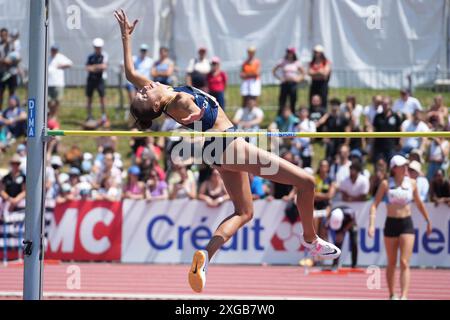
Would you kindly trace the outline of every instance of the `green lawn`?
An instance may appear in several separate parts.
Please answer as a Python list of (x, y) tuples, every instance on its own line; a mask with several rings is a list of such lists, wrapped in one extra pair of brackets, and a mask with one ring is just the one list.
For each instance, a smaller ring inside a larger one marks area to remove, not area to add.
[[(61, 127), (65, 129), (80, 129), (82, 124), (86, 118), (84, 88), (68, 88), (65, 92), (64, 101), (60, 109), (59, 116)], [(346, 96), (351, 94), (356, 96), (358, 104), (366, 105), (370, 103), (372, 96), (376, 94), (389, 95), (396, 99), (398, 95), (398, 90), (374, 90), (370, 89), (330, 88), (329, 98), (336, 97), (344, 101)], [(119, 93), (118, 89), (108, 89), (107, 93), (108, 115), (111, 120), (111, 130), (128, 130), (128, 124), (125, 118), (125, 110), (118, 108), (120, 104)], [(265, 86), (260, 99), (260, 105), (265, 111), (265, 120), (262, 127), (266, 127), (274, 118), (277, 110), (278, 90), (278, 86)], [(73, 145), (77, 145), (84, 151), (91, 152), (95, 152), (96, 148), (95, 140), (91, 138), (87, 138), (67, 137), (62, 140), (61, 145), (63, 150), (68, 148)], [(226, 96), (228, 106), (226, 110), (228, 115), (232, 116), (237, 107), (241, 105), (241, 99), (238, 86), (233, 86), (228, 88)], [(419, 99), (426, 108), (431, 105), (435, 93), (429, 90), (424, 89), (420, 89), (415, 92), (415, 96)], [(125, 138), (120, 138), (118, 150), (121, 153), (127, 166), (129, 162), (127, 156), (129, 152), (129, 139)], [(308, 88), (303, 88), (299, 90), (299, 100), (298, 105), (308, 106)], [(314, 168), (324, 154), (323, 146), (319, 144), (315, 144)], [(15, 145), (7, 151), (6, 155), (0, 155), (0, 167), (6, 167), (9, 156), (15, 151)], [(95, 98), (94, 105), (94, 115), (99, 118), (100, 114), (97, 100)], [(26, 95), (25, 89), (21, 89), (19, 93), (22, 102)], [(445, 101), (450, 101), (450, 93), (443, 93)], [(125, 91), (123, 91), (123, 98), (126, 106), (127, 102), (127, 97)]]

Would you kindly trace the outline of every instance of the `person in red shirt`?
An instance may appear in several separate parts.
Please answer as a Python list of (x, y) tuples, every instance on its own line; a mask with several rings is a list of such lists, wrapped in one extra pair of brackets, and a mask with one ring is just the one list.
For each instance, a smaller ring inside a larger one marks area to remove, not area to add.
[(227, 75), (220, 67), (220, 58), (214, 56), (211, 61), (212, 71), (208, 74), (207, 79), (209, 94), (216, 98), (220, 106), (225, 110), (225, 90), (227, 86), (227, 79), (228, 79)]
[(324, 49), (322, 45), (318, 45), (314, 47), (313, 54), (313, 58), (309, 66), (308, 73), (311, 77), (312, 81), (310, 89), (310, 104), (314, 95), (319, 95), (322, 99), (322, 107), (326, 108), (328, 99), (328, 83), (330, 79), (331, 73), (331, 63), (326, 57), (324, 53)]

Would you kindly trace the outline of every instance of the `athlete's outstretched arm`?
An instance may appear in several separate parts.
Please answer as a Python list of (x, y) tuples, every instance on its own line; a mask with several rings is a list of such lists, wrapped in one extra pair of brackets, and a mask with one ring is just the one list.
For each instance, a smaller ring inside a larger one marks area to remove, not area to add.
[(139, 20), (135, 20), (131, 25), (125, 13), (122, 9), (114, 11), (114, 15), (118, 22), (120, 26), (122, 36), (122, 40), (124, 55), (124, 64), (125, 72), (127, 80), (134, 84), (139, 90), (145, 86), (150, 85), (154, 82), (139, 74), (135, 71), (134, 66), (132, 55), (131, 46), (131, 35), (133, 32), (138, 21)]

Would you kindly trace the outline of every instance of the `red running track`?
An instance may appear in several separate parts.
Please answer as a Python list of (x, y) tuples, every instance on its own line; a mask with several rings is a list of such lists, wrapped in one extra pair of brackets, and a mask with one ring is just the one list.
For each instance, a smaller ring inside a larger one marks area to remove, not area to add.
[[(210, 265), (207, 286), (203, 294), (194, 294), (190, 289), (187, 282), (188, 265), (142, 265), (99, 263), (46, 263), (44, 270), (44, 297), (50, 299), (65, 299), (69, 298), (86, 299), (386, 299), (388, 295), (383, 268), (380, 276), (381, 284), (380, 289), (368, 290), (367, 285), (368, 276), (363, 269), (351, 271), (345, 268), (336, 273), (310, 269), (307, 275), (303, 267), (283, 266), (238, 266)], [(409, 299), (450, 299), (450, 270), (413, 269), (411, 276), (412, 280)], [(22, 289), (23, 264), (10, 264), (6, 266), (0, 266), (0, 299), (9, 298), (20, 298)], [(79, 266), (80, 276), (80, 289), (70, 289), (66, 286), (70, 276), (69, 266)]]

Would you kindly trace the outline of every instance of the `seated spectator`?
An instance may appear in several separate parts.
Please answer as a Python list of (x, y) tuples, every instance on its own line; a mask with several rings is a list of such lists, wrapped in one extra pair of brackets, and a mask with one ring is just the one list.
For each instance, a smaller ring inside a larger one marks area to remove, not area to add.
[(336, 190), (336, 186), (330, 177), (330, 166), (328, 161), (325, 159), (320, 161), (319, 166), (315, 178), (316, 183), (315, 187), (314, 200), (314, 224), (316, 229), (320, 237), (328, 237), (323, 223), (324, 219), (328, 214), (331, 208), (331, 200), (334, 198)]
[(229, 196), (219, 172), (215, 169), (213, 169), (209, 178), (201, 184), (199, 191), (198, 199), (203, 201), (210, 207), (217, 207), (226, 201), (229, 200)]
[(80, 167), (83, 160), (83, 154), (80, 148), (76, 145), (72, 145), (68, 151), (64, 153), (64, 159), (65, 163), (72, 167)]
[[(399, 132), (401, 128), (401, 120), (400, 116), (392, 111), (392, 100), (388, 97), (384, 97), (382, 105), (383, 111), (375, 116), (373, 124), (373, 128), (375, 132)], [(384, 158), (386, 162), (390, 160), (397, 150), (397, 146), (399, 145), (399, 138), (375, 138), (373, 146), (373, 161), (376, 162), (380, 158)]]
[(161, 157), (162, 152), (161, 148), (157, 145), (155, 143), (155, 138), (153, 137), (146, 137), (142, 138), (137, 138), (133, 139), (135, 143), (132, 146), (132, 150), (134, 151), (135, 163), (136, 165), (140, 165), (142, 162), (142, 156), (144, 152), (146, 152), (150, 154), (153, 159), (159, 160)]
[(354, 162), (359, 162), (362, 164), (362, 168), (363, 168), (362, 174), (368, 178), (370, 178), (371, 174), (369, 170), (365, 169), (365, 162), (363, 153), (360, 150), (356, 149), (355, 150), (351, 150), (349, 158), (352, 164)]
[(371, 175), (369, 181), (370, 182), (369, 195), (374, 198), (376, 194), (379, 186), (384, 180), (388, 179), (389, 175), (388, 174), (388, 165), (385, 159), (381, 158), (376, 162), (375, 166), (375, 170), (374, 174)]
[[(296, 138), (292, 140), (292, 144), (291, 151), (296, 158), (297, 162), (301, 162), (302, 168), (311, 167), (312, 161), (313, 151), (313, 147), (311, 142), (311, 138), (305, 138)], [(316, 132), (316, 127), (314, 122), (309, 119), (309, 111), (305, 108), (301, 108), (299, 112), (300, 119), (298, 123), (292, 131), (297, 132)]]
[(351, 121), (356, 129), (360, 129), (360, 123), (362, 115), (364, 110), (362, 106), (363, 105), (357, 104), (355, 96), (347, 96), (346, 98), (346, 102), (341, 104), (340, 107), (340, 112), (347, 116)]
[(112, 178), (113, 180), (112, 182), (115, 187), (120, 188), (122, 185), (122, 177), (121, 170), (117, 168), (114, 164), (115, 164), (115, 153), (111, 150), (105, 150), (106, 153), (104, 153), (100, 165), (97, 163), (98, 170), (95, 174), (95, 178), (94, 187), (98, 188), (102, 180), (107, 176)]
[(430, 192), (430, 200), (435, 203), (436, 207), (440, 204), (446, 204), (450, 206), (450, 183), (448, 179), (446, 179), (443, 170), (437, 170), (431, 183)]
[[(341, 103), (339, 99), (331, 99), (330, 102), (331, 108), (331, 112), (326, 114), (319, 122), (319, 126), (323, 124), (327, 132), (350, 132), (350, 121), (345, 115), (340, 112), (340, 107)], [(333, 160), (337, 152), (340, 145), (344, 144), (349, 145), (350, 140), (349, 138), (341, 139), (343, 138), (334, 139), (323, 139), (326, 146), (326, 157), (329, 161)]]
[(348, 202), (352, 202), (365, 201), (369, 192), (370, 184), (368, 178), (362, 174), (362, 165), (359, 161), (354, 161), (350, 167), (350, 175), (345, 179), (342, 182), (339, 186), (339, 191), (342, 195), (342, 200)]
[(262, 199), (263, 199), (267, 198), (270, 192), (267, 187), (264, 181), (264, 179), (258, 176), (252, 175), (254, 174), (249, 174), (251, 193), (252, 191), (253, 200)]
[(428, 150), (428, 166), (427, 177), (430, 182), (432, 180), (436, 172), (440, 169), (447, 170), (449, 166), (449, 162), (450, 144), (448, 140), (442, 137), (434, 137), (436, 138), (431, 138), (429, 143)]
[(190, 60), (187, 70), (186, 81), (186, 85), (191, 86), (197, 88), (206, 92), (208, 89), (207, 76), (211, 70), (211, 64), (209, 60), (206, 55), (208, 50), (204, 47), (200, 47), (198, 51), (198, 56)]
[(185, 165), (177, 164), (173, 164), (173, 170), (170, 174), (168, 178), (169, 192), (169, 199), (197, 199), (197, 187), (195, 178), (191, 170), (188, 170)]
[[(164, 181), (166, 178), (166, 174), (159, 164), (159, 163), (152, 153), (147, 149), (146, 149), (142, 152), (140, 160), (141, 158), (141, 160), (139, 165), (138, 165), (141, 171), (141, 177), (140, 177), (142, 181), (146, 181), (150, 176), (151, 171), (156, 171), (158, 175), (160, 180)], [(171, 157), (167, 157), (165, 158), (169, 158)]]
[(380, 95), (376, 95), (372, 97), (372, 103), (364, 108), (364, 122), (365, 130), (369, 132), (373, 132), (373, 125), (375, 117), (377, 114), (382, 113), (382, 107), (383, 97)]
[(324, 107), (323, 106), (322, 99), (320, 95), (315, 95), (312, 97), (311, 104), (309, 110), (310, 116), (310, 120), (314, 122), (315, 123), (317, 128), (321, 126), (324, 121), (319, 122), (324, 116), (327, 112), (326, 108)]
[(146, 183), (146, 192), (145, 192), (147, 201), (148, 200), (163, 200), (168, 199), (168, 187), (166, 182), (160, 178), (160, 176), (156, 170), (151, 170), (149, 174), (149, 176)]
[(80, 178), (81, 172), (79, 168), (75, 167), (71, 167), (69, 170), (69, 183), (71, 188), (70, 195), (68, 195), (67, 199), (70, 200), (78, 200), (81, 198), (80, 189), (80, 185), (81, 181)]
[(26, 183), (26, 177), (20, 170), (21, 159), (19, 155), (14, 154), (10, 160), (10, 171), (7, 175), (2, 178), (0, 186), (0, 195), (2, 200), (2, 204), (3, 210), (10, 212), (20, 210), (25, 208), (25, 201), (26, 193), (25, 189)]
[(97, 200), (116, 201), (120, 201), (122, 197), (121, 194), (122, 194), (120, 189), (114, 186), (113, 180), (110, 176), (105, 176), (100, 183), (100, 187), (99, 188), (93, 195), (93, 199)]
[(411, 92), (407, 89), (401, 89), (400, 94), (400, 98), (394, 103), (393, 108), (393, 112), (398, 114), (404, 118), (412, 119), (411, 118), (411, 117), (414, 113), (417, 110), (421, 111), (423, 109), (421, 104), (419, 100), (416, 98), (411, 96)]
[(349, 147), (346, 145), (341, 145), (339, 149), (338, 154), (334, 162), (331, 166), (330, 171), (330, 178), (335, 182), (338, 187), (342, 181), (347, 178), (350, 174), (350, 170), (351, 162), (349, 157), (350, 153)]
[[(271, 123), (268, 129), (269, 131), (290, 132), (295, 131), (295, 127), (298, 123), (299, 119), (292, 113), (290, 107), (286, 107), (282, 110), (281, 114), (276, 117), (275, 121)], [(273, 137), (271, 140), (273, 144), (275, 139), (279, 147), (286, 148), (290, 145), (290, 141), (287, 139)]]
[(141, 174), (139, 167), (134, 165), (135, 166), (131, 166), (128, 170), (128, 178), (126, 184), (124, 185), (123, 192), (123, 198), (137, 200), (144, 199), (145, 195), (145, 186), (143, 182), (139, 180), (140, 172)]
[(60, 192), (58, 194), (56, 198), (56, 204), (62, 204), (68, 201), (74, 200), (72, 199), (71, 192), (72, 188), (70, 184), (68, 183), (63, 183), (61, 186)]
[[(257, 131), (260, 129), (260, 125), (263, 121), (264, 117), (264, 113), (262, 109), (257, 106), (257, 99), (254, 97), (247, 97), (247, 106), (243, 108), (237, 110), (233, 119), (233, 123), (237, 126), (238, 129), (246, 132)], [(255, 144), (257, 140), (253, 138), (249, 141)]]
[(211, 72), (207, 75), (208, 90), (209, 94), (216, 98), (221, 108), (225, 110), (226, 103), (225, 98), (225, 92), (227, 85), (228, 77), (225, 71), (221, 70), (220, 65), (221, 62), (219, 57), (213, 57), (211, 60)]
[[(281, 199), (285, 196), (289, 195), (289, 194), (292, 190), (292, 186), (278, 183), (274, 182), (272, 185), (272, 194), (275, 199)], [(289, 150), (283, 149), (284, 150), (280, 150), (280, 154), (281, 158), (287, 161), (296, 165), (295, 160), (293, 154)]]
[(416, 180), (417, 187), (419, 194), (420, 197), (423, 202), (426, 202), (428, 199), (429, 188), (430, 188), (428, 180), (423, 176), (422, 171), (422, 165), (418, 162), (414, 160), (409, 163), (408, 170), (409, 177), (415, 180)]
[(11, 96), (8, 101), (8, 106), (3, 112), (0, 116), (0, 126), (5, 125), (9, 134), (16, 139), (22, 136), (27, 136), (27, 114), (25, 110), (20, 106), (20, 99), (16, 96)]
[(433, 126), (439, 126), (443, 128), (445, 128), (448, 117), (449, 112), (447, 107), (444, 103), (442, 95), (438, 95), (434, 98), (434, 102), (433, 104), (429, 109), (427, 113), (427, 122), (431, 124)]
[[(401, 128), (402, 132), (426, 132), (430, 131), (426, 123), (422, 121), (423, 113), (419, 110), (414, 111), (414, 112), (411, 120), (407, 119), (402, 123)], [(408, 137), (400, 139), (400, 143), (402, 147), (402, 152), (405, 156), (414, 149), (418, 149), (422, 152), (426, 144), (426, 139), (418, 137)]]

